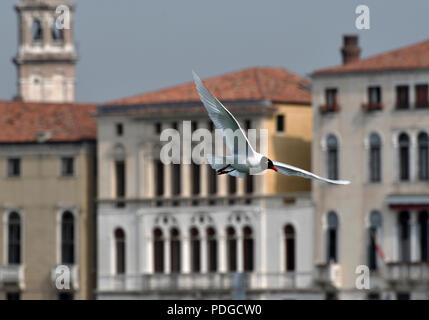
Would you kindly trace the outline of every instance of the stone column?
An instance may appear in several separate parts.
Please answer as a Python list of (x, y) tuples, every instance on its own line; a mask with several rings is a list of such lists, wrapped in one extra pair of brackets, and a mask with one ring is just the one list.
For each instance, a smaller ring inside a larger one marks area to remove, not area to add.
[(225, 230), (223, 229), (219, 229), (218, 232), (218, 247), (219, 245), (218, 251), (218, 255), (219, 273), (226, 273), (227, 271), (227, 261), (226, 256), (227, 258), (226, 237)]
[(410, 211), (410, 231), (411, 257), (411, 262), (415, 262), (419, 261), (420, 257), (419, 253), (420, 251), (420, 242), (418, 241), (419, 237), (418, 224), (418, 212), (414, 211)]
[(181, 267), (182, 273), (189, 273), (191, 272), (190, 257), (191, 259), (190, 244), (190, 239), (188, 234), (184, 234), (181, 241)]

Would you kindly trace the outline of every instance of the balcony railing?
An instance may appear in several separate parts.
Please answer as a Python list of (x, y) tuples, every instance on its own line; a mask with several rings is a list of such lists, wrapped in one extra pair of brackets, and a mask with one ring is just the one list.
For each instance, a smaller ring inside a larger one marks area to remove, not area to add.
[(415, 104), (415, 108), (418, 109), (428, 109), (429, 107), (429, 102), (416, 102)]
[(60, 291), (65, 290), (79, 290), (79, 269), (77, 265), (54, 265), (51, 270), (51, 279), (53, 287)]
[(264, 195), (254, 193), (256, 194), (232, 195), (225, 196), (221, 195), (197, 196), (180, 196), (140, 198), (100, 199), (97, 202), (116, 205), (119, 201), (126, 204), (137, 204), (142, 207), (185, 207), (208, 206), (259, 206), (265, 201), (279, 201), (285, 204), (301, 204), (310, 202), (310, 198), (308, 193), (291, 193), (275, 195)]
[(318, 107), (321, 114), (336, 112), (340, 111), (341, 107), (338, 105), (322, 105)]
[(99, 291), (115, 291), (154, 292), (189, 291), (232, 291), (237, 285), (237, 277), (243, 277), (244, 283), (246, 290), (286, 290), (305, 286), (307, 284), (311, 284), (312, 277), (312, 273), (301, 273), (287, 272), (285, 273), (273, 273), (269, 274), (253, 273), (243, 273), (239, 275), (232, 273), (214, 273), (166, 274), (119, 275), (100, 276), (98, 281)]
[(376, 111), (382, 110), (383, 108), (383, 104), (381, 103), (364, 103), (366, 104), (362, 104), (362, 109), (367, 112)]
[(342, 269), (340, 265), (332, 263), (322, 264), (316, 265), (314, 279), (316, 285), (324, 287), (340, 287), (342, 284)]
[(12, 264), (14, 265), (0, 265), (0, 287), (5, 286), (16, 286), (20, 288), (23, 288), (24, 284), (24, 270), (22, 265)]
[(395, 262), (386, 264), (386, 267), (384, 275), (385, 280), (391, 283), (424, 283), (429, 284), (429, 262)]

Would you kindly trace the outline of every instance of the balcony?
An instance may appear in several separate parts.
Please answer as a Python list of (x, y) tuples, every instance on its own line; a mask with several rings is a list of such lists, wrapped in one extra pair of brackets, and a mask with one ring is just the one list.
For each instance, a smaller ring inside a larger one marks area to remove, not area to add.
[(0, 287), (17, 287), (21, 289), (25, 288), (24, 287), (24, 269), (22, 265), (0, 265)]
[(429, 284), (429, 262), (395, 262), (386, 264), (386, 268), (385, 272), (384, 277), (386, 281), (393, 285), (398, 285)]
[(128, 291), (137, 292), (157, 292), (192, 291), (221, 291), (228, 292), (236, 288), (239, 281), (243, 280), (245, 288), (249, 291), (256, 290), (264, 290), (275, 291), (291, 289), (303, 287), (307, 284), (311, 284), (312, 273), (274, 273), (270, 274), (252, 273), (243, 273), (239, 274), (231, 273), (202, 273), (198, 274), (194, 273), (186, 274), (156, 274), (103, 276), (99, 277), (99, 291), (120, 292)]
[(328, 288), (338, 288), (342, 286), (342, 270), (341, 266), (337, 264), (330, 263), (328, 264), (322, 264), (316, 265), (314, 280), (316, 284), (321, 287)]
[(383, 104), (381, 103), (365, 103), (367, 104), (362, 104), (362, 107), (363, 111), (368, 112), (374, 111), (378, 111), (383, 110)]
[(416, 102), (415, 105), (415, 109), (428, 109), (429, 107), (429, 102)]
[(79, 290), (79, 269), (77, 265), (54, 265), (51, 270), (51, 281), (54, 288), (59, 291), (66, 290), (64, 291), (73, 290)]
[(322, 105), (318, 107), (320, 108), (319, 109), (320, 113), (324, 114), (328, 113), (332, 113), (340, 111), (341, 107), (338, 105)]

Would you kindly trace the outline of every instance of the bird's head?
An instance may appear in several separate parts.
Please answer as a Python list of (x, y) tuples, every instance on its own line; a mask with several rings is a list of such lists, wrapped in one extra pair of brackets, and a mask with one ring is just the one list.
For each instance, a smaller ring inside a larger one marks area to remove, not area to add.
[(275, 170), (273, 171), (278, 172), (278, 170), (274, 165), (272, 161), (273, 160), (267, 159), (267, 168), (270, 169)]

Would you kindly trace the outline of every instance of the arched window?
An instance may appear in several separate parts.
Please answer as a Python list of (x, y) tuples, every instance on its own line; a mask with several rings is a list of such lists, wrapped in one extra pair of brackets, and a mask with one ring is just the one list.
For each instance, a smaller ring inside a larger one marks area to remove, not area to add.
[(211, 272), (216, 272), (217, 270), (217, 247), (216, 232), (214, 228), (210, 227), (207, 230), (207, 242), (208, 262), (208, 271)]
[(409, 212), (405, 211), (401, 211), (398, 216), (399, 246), (399, 260), (402, 262), (409, 262), (410, 260), (410, 223), (409, 225), (410, 216)]
[(64, 34), (63, 29), (58, 29), (56, 25), (56, 21), (54, 20), (51, 31), (52, 31), (52, 37), (53, 41), (59, 43), (57, 42), (62, 42), (64, 39)]
[(191, 271), (194, 272), (200, 272), (200, 239), (198, 230), (196, 228), (192, 228), (190, 231), (191, 245)]
[(116, 274), (119, 275), (124, 274), (126, 269), (126, 246), (125, 233), (123, 229), (119, 228), (117, 228), (114, 233), (115, 241), (115, 247), (116, 269)]
[(172, 273), (179, 273), (181, 269), (181, 257), (180, 238), (180, 234), (178, 229), (176, 228), (172, 228), (170, 232), (170, 268)]
[(254, 243), (252, 231), (252, 227), (247, 226), (243, 228), (243, 267), (245, 272), (248, 272), (253, 271), (254, 267)]
[(295, 246), (295, 231), (293, 226), (292, 225), (288, 225), (284, 228), (285, 246), (285, 267), (286, 271), (291, 272), (295, 271), (295, 251), (296, 253)]
[(75, 264), (75, 230), (74, 217), (72, 213), (67, 211), (62, 214), (61, 225), (61, 259), (63, 264)]
[(400, 134), (398, 139), (399, 145), (399, 177), (401, 181), (405, 181), (409, 180), (410, 175), (409, 164), (409, 155), (410, 143), (409, 136), (405, 133), (401, 133), (403, 134)]
[(429, 260), (429, 244), (428, 221), (428, 212), (426, 211), (421, 211), (423, 212), (419, 212), (419, 217), (418, 221), (419, 225), (420, 245), (420, 260), (423, 261), (428, 262)]
[(237, 269), (237, 242), (235, 230), (233, 227), (228, 227), (227, 230), (227, 255), (228, 271), (231, 272), (235, 272)]
[(154, 249), (154, 272), (159, 273), (163, 273), (164, 271), (164, 242), (162, 230), (158, 228), (156, 228), (153, 233)]
[(373, 132), (370, 136), (369, 140), (370, 144), (369, 153), (369, 176), (370, 182), (380, 182), (381, 180), (381, 140), (378, 134), (374, 133)]
[(418, 135), (418, 166), (419, 180), (424, 181), (425, 181), (429, 180), (429, 138), (427, 133), (423, 132)]
[(329, 179), (337, 180), (338, 178), (338, 141), (336, 137), (334, 135), (330, 134), (327, 138), (327, 174)]
[(377, 211), (373, 211), (370, 215), (370, 225), (368, 231), (368, 265), (370, 270), (377, 270), (377, 239), (379, 231), (382, 225), (382, 218), (381, 213)]
[(36, 18), (33, 20), (32, 29), (32, 37), (33, 41), (42, 41), (43, 37), (43, 33), (42, 24), (40, 20)]
[(332, 211), (328, 213), (327, 220), (328, 227), (327, 232), (327, 262), (338, 262), (338, 231), (339, 225), (338, 218), (337, 214), (333, 211)]
[(16, 212), (11, 212), (8, 217), (8, 264), (21, 264), (21, 219), (20, 215)]

